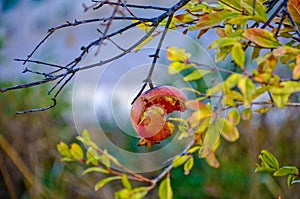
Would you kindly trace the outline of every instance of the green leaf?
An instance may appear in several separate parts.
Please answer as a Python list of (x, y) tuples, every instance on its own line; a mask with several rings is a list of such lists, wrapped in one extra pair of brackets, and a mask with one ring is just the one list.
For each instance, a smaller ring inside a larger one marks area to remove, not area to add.
[(269, 91), (273, 94), (290, 94), (295, 92), (299, 92), (300, 90), (300, 82), (290, 81), (283, 81), (285, 82), (281, 82), (279, 86), (273, 86), (269, 88)]
[(121, 181), (122, 179), (122, 183), (125, 189), (129, 190), (133, 189), (132, 188), (130, 181), (129, 182), (128, 178), (126, 174), (123, 174), (122, 177)]
[(252, 112), (251, 108), (246, 108), (242, 111), (241, 116), (242, 114), (242, 119), (245, 120), (250, 120), (252, 116)]
[(288, 99), (291, 93), (298, 92), (300, 91), (300, 82), (288, 81), (286, 81), (279, 84), (281, 85), (278, 86), (273, 86), (269, 88), (269, 90), (272, 95), (275, 105), (280, 108), (284, 108), (285, 105), (288, 101)]
[(188, 150), (188, 153), (194, 153), (200, 149), (202, 147), (198, 146), (194, 146)]
[(80, 145), (76, 143), (72, 143), (70, 147), (70, 151), (71, 157), (72, 158), (76, 160), (80, 160), (80, 161), (82, 160), (84, 156), (83, 151)]
[(220, 38), (213, 41), (212, 44), (209, 45), (208, 49), (215, 48), (220, 48), (230, 46), (232, 46), (238, 43), (239, 43), (239, 42), (238, 38), (233, 38), (223, 37), (225, 38)]
[(268, 16), (267, 15), (267, 11), (266, 6), (263, 5), (263, 1), (255, 1), (255, 7), (253, 7), (253, 0), (242, 0), (241, 3), (244, 11), (245, 9), (249, 15), (252, 15), (253, 11), (253, 9), (255, 9), (254, 12), (255, 21), (259, 21), (264, 22), (266, 21)]
[(232, 57), (236, 64), (240, 66), (243, 70), (244, 67), (245, 59), (245, 53), (243, 49), (241, 44), (239, 43), (237, 43), (233, 45), (232, 50)]
[(297, 167), (293, 166), (284, 166), (280, 168), (275, 172), (274, 173), (273, 175), (275, 176), (279, 176), (294, 175), (298, 175), (298, 171)]
[(239, 133), (237, 127), (228, 120), (223, 118), (219, 118), (219, 119), (223, 124), (222, 132), (221, 134), (223, 138), (230, 142), (232, 142), (236, 141), (239, 137)]
[(292, 183), (293, 183), (293, 180), (297, 177), (293, 175), (288, 175), (287, 182), (288, 187), (290, 188)]
[(160, 199), (172, 199), (173, 197), (173, 193), (171, 185), (170, 178), (168, 175), (161, 183), (158, 190), (158, 195)]
[(234, 25), (238, 25), (236, 24), (242, 25), (247, 24), (249, 20), (257, 20), (258, 22), (259, 18), (258, 17), (252, 16), (244, 16), (239, 15), (226, 21), (228, 23)]
[(189, 156), (190, 155), (176, 155), (174, 159), (173, 158), (173, 162), (172, 165), (173, 163), (173, 168), (175, 168), (182, 165), (183, 164), (188, 160)]
[(184, 174), (187, 175), (191, 172), (190, 171), (192, 168), (194, 164), (194, 160), (193, 156), (189, 156), (189, 158), (184, 165)]
[(261, 48), (254, 47), (251, 55), (251, 60), (250, 58), (251, 62), (252, 64), (252, 61), (258, 57), (259, 57)]
[(255, 85), (250, 78), (246, 78), (244, 77), (243, 79), (242, 77), (238, 83), (238, 87), (241, 91), (243, 93), (244, 99), (244, 105), (246, 106), (250, 106), (252, 101), (252, 96), (255, 92), (256, 91), (256, 87)]
[(260, 157), (262, 157), (262, 161), (266, 162), (271, 168), (275, 168), (277, 170), (279, 169), (279, 165), (278, 161), (274, 155), (268, 151), (264, 149), (264, 150), (261, 151), (262, 156)]
[(107, 184), (108, 183), (112, 181), (122, 179), (122, 177), (120, 176), (112, 176), (114, 177), (109, 177), (99, 181), (95, 186), (94, 188), (96, 192), (97, 191)]
[(59, 153), (63, 156), (67, 158), (71, 158), (71, 156), (70, 152), (69, 147), (66, 143), (62, 142), (61, 141), (58, 145), (57, 143), (57, 149)]
[(261, 166), (257, 166), (255, 170), (256, 173), (263, 172), (273, 173), (275, 170), (276, 169), (272, 168)]
[(193, 72), (189, 74), (182, 79), (185, 81), (190, 81), (197, 80), (201, 78), (205, 75), (211, 72), (212, 71), (207, 70), (197, 69), (193, 71), (191, 71)]
[(238, 125), (240, 121), (240, 115), (237, 109), (234, 109), (228, 112), (228, 116), (227, 116), (229, 121), (233, 124), (236, 125)]
[(199, 18), (199, 20), (195, 27), (199, 29), (204, 29), (213, 27), (219, 25), (225, 20), (237, 16), (237, 13), (231, 12), (226, 10), (222, 10), (220, 11), (219, 11), (207, 14)]
[(148, 188), (146, 187), (138, 187), (134, 189), (131, 191), (131, 198), (129, 199), (140, 199), (145, 197), (148, 192)]
[(114, 193), (115, 199), (131, 199), (130, 196), (130, 191), (126, 189), (123, 189), (119, 191)]
[(281, 45), (271, 32), (268, 31), (264, 29), (258, 28), (249, 28), (251, 29), (246, 29), (242, 35), (247, 39), (260, 46), (266, 48), (276, 48)]
[(91, 141), (91, 139), (89, 133), (85, 128), (82, 132), (82, 138), (86, 140), (87, 141)]
[(97, 172), (107, 174), (109, 174), (108, 170), (105, 169), (101, 167), (91, 167), (87, 169), (83, 172), (83, 176), (84, 175), (91, 172)]
[(99, 156), (98, 155), (97, 151), (91, 147), (89, 147), (86, 153), (86, 162), (84, 163), (89, 164), (96, 166), (99, 164), (98, 159)]
[(207, 156), (207, 155), (215, 150), (219, 146), (220, 142), (220, 134), (221, 134), (224, 122), (221, 120), (219, 119), (212, 124), (210, 126), (205, 134), (203, 141), (203, 144), (200, 150), (199, 151), (199, 156), (203, 158)]

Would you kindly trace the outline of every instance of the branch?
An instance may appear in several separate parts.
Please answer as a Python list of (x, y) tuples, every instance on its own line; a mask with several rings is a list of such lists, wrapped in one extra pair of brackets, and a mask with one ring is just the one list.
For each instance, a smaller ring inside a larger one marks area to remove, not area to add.
[[(18, 114), (23, 113), (43, 111), (50, 109), (56, 105), (56, 97), (70, 81), (74, 77), (77, 72), (95, 67), (99, 67), (103, 65), (111, 62), (127, 54), (137, 47), (155, 31), (159, 25), (160, 22), (169, 17), (169, 21), (170, 21), (174, 13), (175, 12), (191, 0), (183, 0), (178, 2), (170, 8), (165, 8), (153, 6), (149, 6), (128, 4), (121, 3), (121, 1), (115, 2), (110, 2), (106, 1), (91, 7), (95, 10), (107, 4), (115, 7), (110, 17), (88, 19), (79, 21), (75, 19), (74, 22), (67, 21), (66, 23), (48, 30), (48, 34), (42, 39), (28, 56), (26, 59), (16, 59), (16, 61), (23, 61), (23, 65), (28, 62), (41, 65), (57, 68), (49, 73), (41, 72), (25, 68), (24, 73), (27, 72), (44, 76), (44, 79), (37, 81), (6, 88), (0, 88), (0, 92), (5, 92), (11, 90), (22, 89), (58, 80), (52, 88), (48, 92), (50, 95), (56, 88), (57, 90), (52, 99), (54, 103), (50, 106), (37, 109), (31, 109), (18, 112)], [(91, 42), (85, 46), (81, 47), (82, 52), (72, 61), (62, 66), (41, 61), (30, 59), (44, 42), (57, 30), (69, 27), (98, 22), (108, 22), (107, 25), (103, 32), (99, 30), (101, 37)], [(108, 59), (99, 61), (100, 62), (88, 65), (78, 66), (84, 56), (88, 54), (90, 49), (94, 46), (99, 46), (99, 49), (105, 40), (110, 41), (122, 51), (122, 52)], [(112, 39), (114, 36), (119, 35), (130, 29), (136, 27), (143, 22), (151, 22), (151, 30), (127, 49), (124, 49), (117, 44)], [(128, 10), (128, 8), (143, 9), (152, 9), (162, 11), (163, 13), (157, 17), (147, 18), (142, 17), (142, 18), (134, 16), (132, 12)], [(108, 33), (112, 23), (117, 20), (127, 20), (129, 21), (135, 20), (137, 21), (119, 29), (111, 33)], [(163, 33), (153, 60), (153, 62), (148, 76), (150, 80), (158, 57), (159, 51), (170, 23), (168, 22)], [(116, 16), (120, 6), (127, 7), (127, 11), (132, 16)]]

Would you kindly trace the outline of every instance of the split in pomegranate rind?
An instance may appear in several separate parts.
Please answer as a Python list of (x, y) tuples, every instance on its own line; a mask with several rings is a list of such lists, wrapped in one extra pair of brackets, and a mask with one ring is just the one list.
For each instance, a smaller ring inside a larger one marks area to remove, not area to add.
[(139, 146), (145, 145), (150, 148), (153, 144), (157, 144), (161, 141), (171, 136), (174, 129), (174, 125), (166, 119), (166, 116), (174, 111), (179, 111), (183, 112), (186, 108), (185, 103), (187, 100), (185, 94), (180, 90), (174, 87), (168, 86), (160, 86), (149, 90), (145, 92), (140, 96), (136, 100), (133, 105), (131, 111), (131, 121), (134, 128), (140, 137), (141, 138), (138, 143), (138, 147)]

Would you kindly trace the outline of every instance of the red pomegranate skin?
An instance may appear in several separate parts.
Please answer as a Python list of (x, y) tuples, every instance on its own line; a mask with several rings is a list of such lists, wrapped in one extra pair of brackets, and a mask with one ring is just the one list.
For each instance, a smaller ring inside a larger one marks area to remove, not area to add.
[(140, 95), (132, 105), (131, 114), (130, 116), (133, 127), (140, 137), (138, 144), (138, 146), (145, 145), (150, 148), (153, 144), (157, 144), (161, 141), (171, 136), (174, 129), (174, 125), (171, 122), (167, 121), (166, 116), (174, 111), (178, 111), (182, 112), (186, 110), (185, 103), (187, 99), (184, 93), (180, 90), (174, 87), (170, 86), (159, 86), (145, 92)]

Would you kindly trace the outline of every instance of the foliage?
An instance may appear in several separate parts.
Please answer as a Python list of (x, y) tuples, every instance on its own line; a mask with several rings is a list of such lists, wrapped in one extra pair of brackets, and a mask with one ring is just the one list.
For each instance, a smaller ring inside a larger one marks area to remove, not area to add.
[[(300, 104), (296, 97), (300, 90), (300, 63), (299, 0), (277, 1), (258, 0), (254, 1), (247, 0), (239, 2), (234, 0), (224, 1), (219, 0), (217, 5), (195, 0), (178, 2), (169, 8), (142, 6), (109, 1), (97, 2), (90, 7), (85, 7), (86, 11), (92, 8), (96, 10), (106, 5), (115, 6), (114, 11), (110, 18), (106, 18), (69, 22), (60, 26), (52, 28), (46, 36), (26, 59), (21, 61), (50, 66), (57, 68), (52, 72), (48, 74), (30, 70), (23, 71), (42, 75), (42, 80), (14, 87), (2, 88), (1, 92), (33, 86), (53, 81), (59, 82), (50, 89), (49, 93), (57, 89), (52, 98), (53, 104), (46, 108), (26, 110), (20, 113), (44, 111), (56, 106), (56, 98), (65, 86), (73, 77), (79, 71), (101, 66), (121, 57), (130, 52), (138, 51), (155, 37), (160, 37), (155, 53), (151, 55), (153, 59), (149, 72), (139, 93), (135, 99), (141, 94), (148, 84), (153, 89), (152, 74), (159, 56), (160, 49), (168, 31), (179, 30), (185, 34), (196, 31), (198, 34), (197, 38), (201, 38), (215, 30), (218, 37), (207, 47), (214, 50), (216, 63), (228, 59), (232, 60), (233, 70), (210, 66), (195, 62), (190, 52), (175, 46), (168, 46), (166, 56), (170, 62), (169, 71), (170, 75), (181, 73), (185, 82), (195, 82), (200, 81), (216, 73), (222, 73), (223, 81), (212, 87), (205, 88), (205, 93), (197, 89), (186, 89), (195, 93), (197, 97), (186, 102), (185, 106), (189, 109), (190, 113), (186, 118), (171, 118), (171, 120), (178, 123), (177, 127), (180, 134), (179, 139), (193, 138), (183, 151), (171, 159), (170, 163), (155, 177), (149, 178), (130, 170), (124, 166), (106, 150), (98, 146), (92, 141), (88, 132), (84, 130), (81, 136), (76, 139), (87, 147), (85, 151), (76, 141), (69, 146), (63, 142), (57, 144), (57, 149), (63, 157), (62, 160), (68, 162), (81, 162), (88, 167), (82, 174), (93, 172), (105, 174), (107, 177), (98, 181), (94, 186), (95, 192), (107, 184), (117, 180), (121, 181), (123, 188), (115, 193), (115, 198), (142, 198), (158, 186), (158, 197), (163, 198), (173, 198), (173, 193), (171, 179), (171, 170), (182, 166), (185, 175), (189, 175), (194, 166), (195, 157), (204, 158), (209, 166), (217, 168), (221, 165), (216, 155), (224, 140), (234, 142), (240, 138), (241, 130), (237, 127), (243, 121), (252, 119), (252, 112), (264, 114), (277, 108), (293, 107), (298, 108)], [(46, 63), (30, 59), (35, 51), (56, 31), (60, 29), (99, 21), (108, 22), (104, 31), (98, 30), (103, 35), (98, 39), (81, 48), (82, 53), (72, 61), (64, 66)], [(144, 36), (129, 47), (125, 49), (112, 42), (121, 52), (112, 57), (90, 65), (78, 66), (91, 47), (100, 46), (105, 41), (111, 41), (115, 35), (123, 33), (132, 27), (137, 27), (145, 32)], [(288, 185), (299, 183), (299, 173), (296, 166), (279, 166), (278, 160), (267, 150), (263, 150), (259, 156), (261, 162), (257, 165), (256, 172), (269, 172), (276, 176), (288, 176)], [(129, 10), (134, 8), (161, 10), (163, 14), (153, 18), (143, 18), (137, 17)], [(132, 23), (115, 32), (107, 33), (114, 20), (129, 20)], [(117, 15), (120, 6), (128, 10), (129, 16), (125, 14), (121, 16)], [(217, 104), (207, 103), (212, 98), (219, 99)], [(281, 75), (280, 70), (288, 71), (288, 77)], [(140, 185), (135, 187), (133, 181), (138, 181)]]
[(255, 172), (268, 172), (273, 174), (273, 176), (287, 176), (287, 183), (289, 187), (293, 184), (300, 183), (299, 176), (299, 172), (297, 167), (295, 166), (284, 166), (280, 167), (278, 161), (275, 156), (268, 151), (266, 150), (262, 150), (260, 155), (259, 156), (260, 162), (261, 160), (260, 164), (257, 164), (257, 168), (256, 168)]

